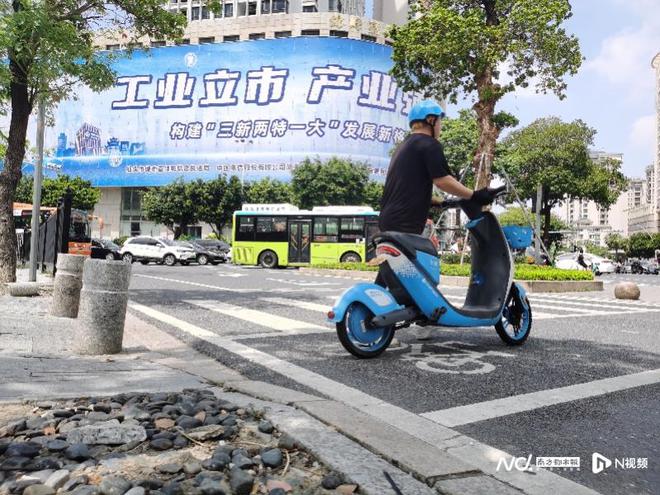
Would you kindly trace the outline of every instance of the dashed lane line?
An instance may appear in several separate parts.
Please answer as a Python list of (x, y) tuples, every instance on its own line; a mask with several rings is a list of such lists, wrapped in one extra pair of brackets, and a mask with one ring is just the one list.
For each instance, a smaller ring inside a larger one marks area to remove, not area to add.
[(131, 309), (176, 328), (192, 336), (205, 341), (247, 360), (293, 380), (322, 394), (381, 420), (437, 448), (445, 450), (450, 454), (470, 464), (500, 480), (522, 490), (529, 495), (546, 495), (550, 486), (554, 495), (598, 495), (595, 491), (544, 469), (535, 471), (535, 476), (531, 477), (527, 474), (516, 470), (506, 471), (497, 469), (498, 458), (510, 459), (510, 454), (475, 440), (423, 417), (314, 372), (228, 338), (222, 337), (208, 330), (143, 305), (128, 303)]
[(289, 306), (293, 306), (302, 309), (327, 313), (330, 308), (330, 305), (325, 305), (301, 300), (286, 298), (266, 297), (268, 298), (259, 298), (263, 301), (280, 305)]
[(509, 415), (533, 410), (588, 398), (600, 396), (647, 385), (652, 385), (660, 382), (660, 369), (655, 369), (634, 374), (626, 375), (558, 388), (545, 390), (451, 408), (420, 414), (424, 417), (444, 426), (455, 427)]

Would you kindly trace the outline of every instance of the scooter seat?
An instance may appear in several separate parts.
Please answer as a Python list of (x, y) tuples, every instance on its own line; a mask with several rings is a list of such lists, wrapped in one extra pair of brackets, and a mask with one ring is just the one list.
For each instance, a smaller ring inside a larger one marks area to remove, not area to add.
[(388, 231), (384, 232), (381, 232), (374, 236), (374, 241), (376, 244), (380, 242), (392, 242), (401, 248), (404, 253), (407, 256), (412, 259), (416, 258), (416, 251), (420, 251), (434, 256), (438, 255), (436, 248), (430, 240), (424, 236), (393, 231)]

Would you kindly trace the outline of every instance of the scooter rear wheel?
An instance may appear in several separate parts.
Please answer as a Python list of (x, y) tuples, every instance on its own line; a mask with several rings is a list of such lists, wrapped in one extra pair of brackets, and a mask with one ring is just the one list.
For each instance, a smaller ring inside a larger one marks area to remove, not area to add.
[[(496, 331), (500, 338), (507, 344), (513, 346), (522, 345), (526, 340), (530, 333), (532, 325), (532, 310), (528, 298), (526, 297), (521, 301), (517, 301), (522, 309), (520, 320), (517, 325), (514, 325), (510, 316), (513, 309), (514, 301), (510, 299), (503, 311), (502, 318), (495, 326)], [(520, 297), (517, 293), (512, 297)]]
[(336, 324), (337, 335), (343, 347), (350, 353), (359, 358), (374, 358), (382, 354), (387, 348), (391, 342), (394, 335), (394, 326), (380, 327), (368, 327), (367, 323), (374, 315), (364, 304), (357, 302), (353, 302), (347, 309), (344, 318)]

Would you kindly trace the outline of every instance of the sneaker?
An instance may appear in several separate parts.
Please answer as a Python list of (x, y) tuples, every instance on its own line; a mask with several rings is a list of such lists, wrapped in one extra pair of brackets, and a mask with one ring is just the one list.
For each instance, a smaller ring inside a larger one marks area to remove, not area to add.
[(419, 326), (415, 325), (413, 328), (414, 333), (417, 340), (429, 340), (431, 339), (432, 329), (431, 327)]

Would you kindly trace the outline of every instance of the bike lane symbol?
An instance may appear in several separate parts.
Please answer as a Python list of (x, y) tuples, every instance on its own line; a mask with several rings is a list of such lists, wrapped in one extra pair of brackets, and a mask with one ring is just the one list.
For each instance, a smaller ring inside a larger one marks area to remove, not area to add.
[(497, 366), (482, 360), (487, 357), (514, 357), (513, 354), (496, 351), (479, 352), (466, 348), (477, 345), (458, 341), (449, 341), (442, 343), (427, 345), (427, 347), (441, 347), (446, 353), (440, 353), (432, 351), (422, 351), (424, 344), (412, 344), (410, 352), (402, 356), (401, 360), (413, 362), (418, 369), (434, 373), (461, 374), (486, 374), (495, 370)]

